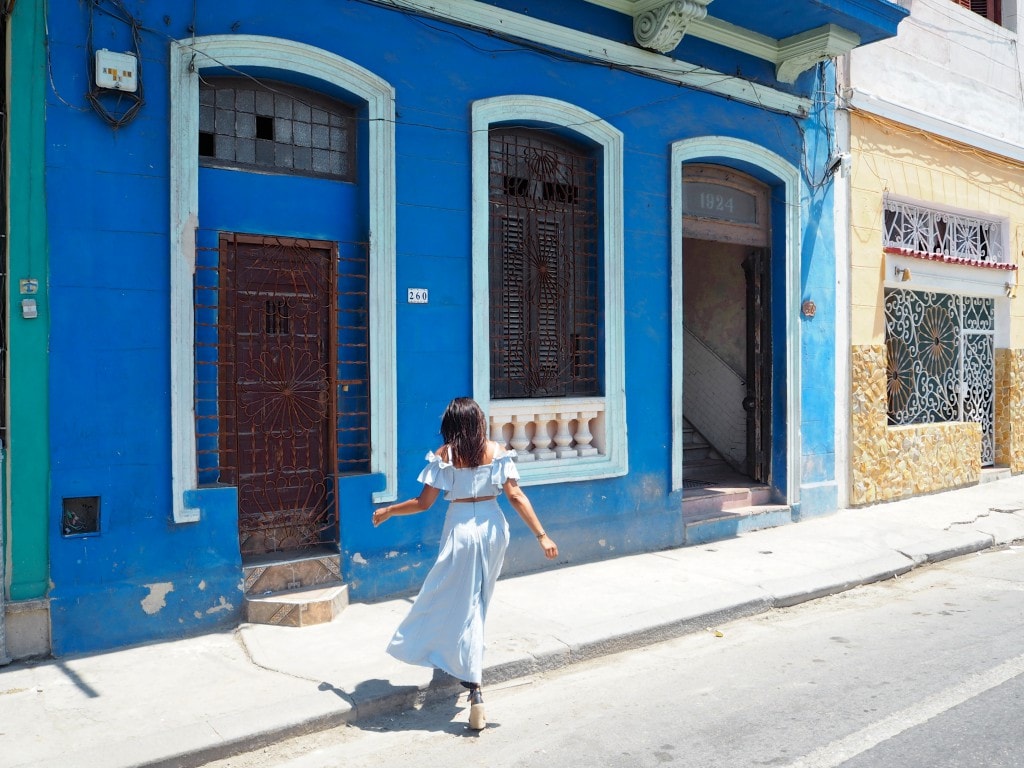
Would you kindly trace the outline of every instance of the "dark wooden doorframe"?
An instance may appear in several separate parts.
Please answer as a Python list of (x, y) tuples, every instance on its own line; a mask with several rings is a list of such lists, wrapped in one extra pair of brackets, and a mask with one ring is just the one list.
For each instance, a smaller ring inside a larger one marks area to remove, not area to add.
[(338, 540), (337, 501), (334, 486), (337, 415), (332, 373), (337, 367), (335, 343), (337, 318), (332, 303), (337, 244), (330, 242), (225, 233), (220, 236), (221, 265), (220, 307), (229, 317), (220, 319), (221, 336), (220, 354), (230, 358), (230, 364), (220, 366), (219, 386), (222, 390), (221, 451), (233, 454), (234, 477), (226, 476), (224, 480), (238, 487), (239, 542), (243, 558), (271, 553), (299, 551)]
[(772, 372), (770, 252), (767, 248), (758, 248), (751, 251), (743, 262), (746, 281), (747, 353), (747, 392), (743, 403), (747, 416), (747, 472), (756, 482), (769, 483), (771, 475)]

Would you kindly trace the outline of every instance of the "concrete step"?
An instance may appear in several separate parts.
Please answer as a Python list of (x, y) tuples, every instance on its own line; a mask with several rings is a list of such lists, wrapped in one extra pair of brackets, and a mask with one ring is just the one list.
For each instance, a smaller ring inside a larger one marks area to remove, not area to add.
[(336, 548), (325, 546), (298, 552), (278, 553), (246, 558), (243, 563), (243, 589), (246, 596), (258, 597), (283, 591), (337, 584), (341, 582), (340, 569), (340, 554)]
[(792, 522), (792, 511), (788, 505), (761, 504), (693, 514), (684, 514), (684, 544), (689, 545), (702, 544), (733, 537), (752, 531), (781, 526)]
[(991, 467), (982, 467), (979, 483), (993, 482), (999, 480), (1008, 479), (1013, 476), (1009, 467), (999, 466), (993, 466)]
[(245, 598), (246, 615), (248, 623), (298, 627), (327, 623), (334, 620), (348, 606), (348, 585), (338, 583), (312, 588), (302, 588), (282, 591), (263, 596)]
[(714, 484), (709, 486), (686, 489), (683, 494), (683, 520), (715, 513), (749, 507), (756, 507), (772, 504), (772, 490), (769, 486), (730, 487)]
[(684, 466), (688, 466), (706, 461), (710, 459), (714, 459), (717, 455), (709, 444), (692, 444), (683, 446)]

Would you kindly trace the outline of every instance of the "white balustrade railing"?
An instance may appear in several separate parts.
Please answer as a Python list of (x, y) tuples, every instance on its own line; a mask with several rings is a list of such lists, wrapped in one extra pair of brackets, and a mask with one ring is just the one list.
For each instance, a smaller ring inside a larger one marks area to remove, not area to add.
[(569, 460), (605, 454), (605, 402), (599, 398), (553, 398), (532, 400), (491, 401), (489, 409), (490, 437), (507, 449), (515, 449), (519, 463), (560, 459)]

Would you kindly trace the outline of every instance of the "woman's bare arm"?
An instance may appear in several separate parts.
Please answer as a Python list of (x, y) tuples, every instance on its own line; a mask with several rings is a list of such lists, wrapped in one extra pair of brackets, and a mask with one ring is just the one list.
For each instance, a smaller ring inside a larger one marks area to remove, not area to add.
[(510, 478), (504, 484), (503, 488), (512, 506), (537, 538), (542, 549), (548, 559), (555, 559), (558, 555), (557, 545), (546, 533), (535, 512), (530, 501), (515, 479)]
[(440, 493), (439, 489), (430, 486), (424, 485), (418, 497), (395, 504), (379, 508), (373, 512), (373, 526), (377, 526), (394, 516), (414, 514), (425, 511), (431, 507)]

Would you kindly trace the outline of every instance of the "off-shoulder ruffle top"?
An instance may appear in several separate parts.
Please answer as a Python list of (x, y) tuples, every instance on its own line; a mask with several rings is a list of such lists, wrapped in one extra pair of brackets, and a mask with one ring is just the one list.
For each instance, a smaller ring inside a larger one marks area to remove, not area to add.
[(502, 493), (502, 486), (509, 479), (519, 479), (520, 475), (514, 460), (517, 453), (513, 450), (507, 450), (499, 456), (495, 456), (489, 464), (473, 467), (460, 468), (431, 451), (426, 454), (427, 466), (419, 473), (418, 481), (444, 491), (445, 500), (466, 499), (498, 495)]

